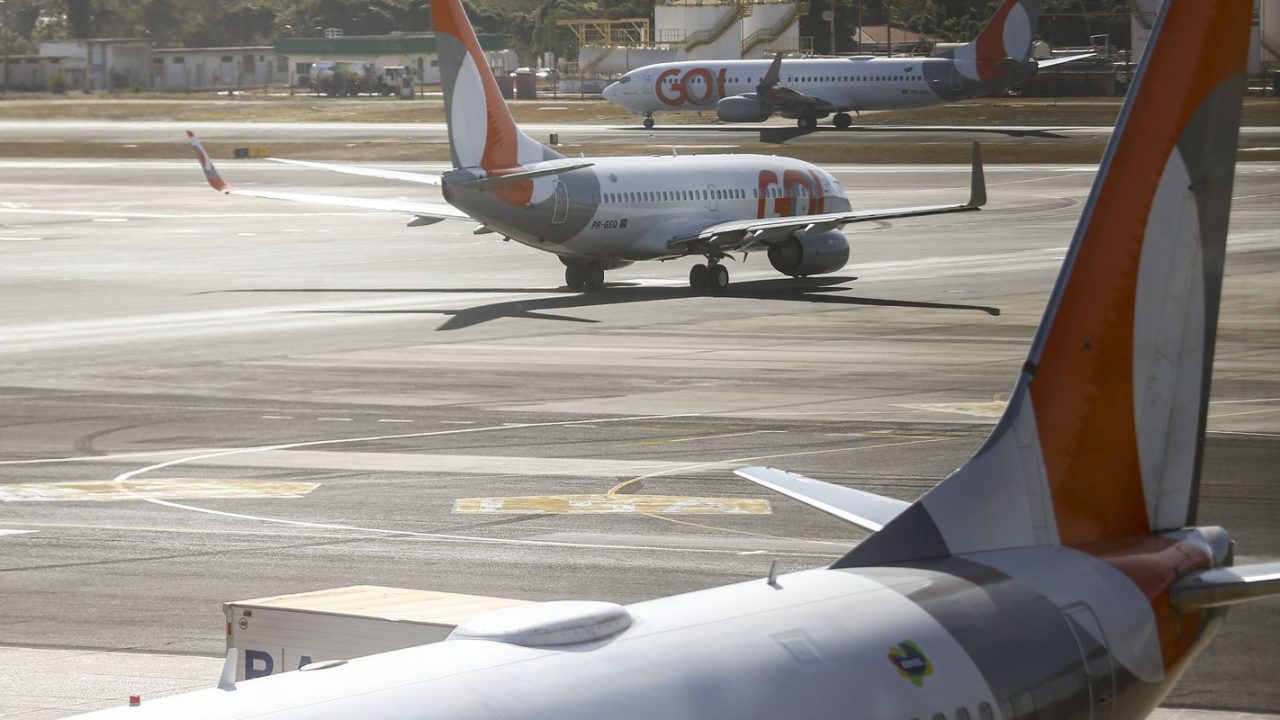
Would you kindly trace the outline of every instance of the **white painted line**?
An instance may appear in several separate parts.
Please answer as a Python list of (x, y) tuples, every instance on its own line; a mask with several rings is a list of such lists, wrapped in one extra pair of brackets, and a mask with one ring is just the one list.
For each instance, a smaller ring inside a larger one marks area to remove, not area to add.
[(275, 415), (264, 415), (261, 419), (274, 420), (288, 420), (293, 419), (293, 416)]
[(476, 421), (459, 421), (441, 420), (439, 424), (452, 425), (474, 425)]
[(39, 531), (33, 530), (26, 530), (8, 529), (0, 528), (0, 536), (14, 535), (34, 533)]
[(407, 419), (402, 419), (382, 418), (377, 420), (377, 422), (382, 423), (413, 423), (415, 420)]
[(353, 418), (345, 417), (321, 417), (316, 419), (320, 422), (351, 422)]
[(665, 442), (676, 443), (689, 442), (703, 440), (737, 437), (747, 436), (759, 434), (769, 434), (784, 433), (789, 432), (784, 430), (756, 430), (740, 432), (700, 436), (693, 436), (669, 440)]

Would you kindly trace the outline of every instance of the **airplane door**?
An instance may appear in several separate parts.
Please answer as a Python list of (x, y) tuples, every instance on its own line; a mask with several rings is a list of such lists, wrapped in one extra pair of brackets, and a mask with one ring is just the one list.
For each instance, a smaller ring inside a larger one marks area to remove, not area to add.
[(557, 181), (554, 194), (554, 208), (552, 220), (552, 224), (561, 224), (565, 222), (567, 218), (569, 206), (567, 190), (564, 181)]
[(953, 62), (950, 71), (951, 86), (952, 90), (958, 91), (963, 89), (963, 78)]
[(717, 191), (714, 185), (709, 184), (707, 187), (708, 198), (707, 196), (707, 207), (709, 211), (715, 211), (717, 208), (717, 200), (716, 193)]
[(1105, 641), (1105, 636), (1095, 614), (1088, 605), (1077, 603), (1066, 607), (1063, 611), (1069, 621), (1068, 625), (1076, 639), (1081, 652), (1082, 666), (1084, 670), (1090, 703), (1090, 719), (1095, 720), (1111, 720), (1113, 716), (1115, 690), (1114, 685), (1114, 671), (1110, 653)]

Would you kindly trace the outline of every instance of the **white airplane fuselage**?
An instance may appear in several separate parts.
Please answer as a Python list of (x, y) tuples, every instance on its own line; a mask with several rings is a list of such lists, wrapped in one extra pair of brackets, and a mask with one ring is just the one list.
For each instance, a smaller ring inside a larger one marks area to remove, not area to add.
[[(528, 647), (501, 641), (458, 639), (357, 659), (331, 668), (288, 673), (240, 682), (232, 689), (214, 689), (91, 714), (90, 718), (285, 719), (334, 720), (373, 716), (381, 720), (562, 720), (566, 718), (625, 720), (733, 718), (744, 719), (908, 718), (955, 717), (962, 707), (971, 719), (1050, 717), (1071, 720), (1142, 717), (1179, 674), (1164, 672), (1147, 597), (1108, 563), (1064, 547), (1042, 547), (992, 552), (905, 567), (811, 570), (780, 576), (773, 587), (762, 579), (629, 605), (630, 627), (602, 640), (552, 647)], [(1223, 612), (1215, 610), (1194, 641), (1198, 647), (1208, 640)]]
[[(475, 176), (468, 171), (453, 171), (445, 175), (444, 193), (449, 202), (484, 223), (486, 227), (532, 247), (561, 255), (631, 262), (678, 255), (668, 244), (671, 240), (722, 221), (848, 211), (851, 205), (843, 188), (829, 172), (809, 163), (784, 157), (752, 155), (606, 158), (593, 159), (591, 167), (525, 181), (496, 191), (467, 189), (464, 181)], [(526, 168), (535, 172), (547, 163), (533, 163)]]
[[(828, 101), (836, 110), (849, 111), (917, 108), (949, 102), (977, 91), (976, 84), (962, 77), (955, 69), (955, 61), (943, 58), (887, 58), (862, 56), (854, 58), (826, 58), (790, 59), (782, 62), (779, 82), (790, 89)], [(718, 102), (724, 98), (753, 93), (769, 68), (771, 60), (687, 61), (657, 64), (631, 71), (605, 89), (605, 97), (635, 113), (649, 113), (663, 111), (714, 111)]]

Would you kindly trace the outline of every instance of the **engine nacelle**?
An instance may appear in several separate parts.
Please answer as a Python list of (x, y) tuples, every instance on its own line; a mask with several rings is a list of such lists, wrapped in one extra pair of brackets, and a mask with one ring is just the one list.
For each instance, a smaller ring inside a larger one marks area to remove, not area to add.
[(717, 102), (716, 109), (717, 118), (725, 122), (761, 122), (766, 120), (772, 115), (772, 111), (762, 102), (752, 95), (737, 95), (723, 98)]
[(850, 248), (847, 238), (838, 229), (801, 236), (793, 236), (782, 242), (768, 246), (768, 257), (771, 264), (777, 271), (786, 275), (801, 277), (834, 272), (844, 267), (849, 259)]

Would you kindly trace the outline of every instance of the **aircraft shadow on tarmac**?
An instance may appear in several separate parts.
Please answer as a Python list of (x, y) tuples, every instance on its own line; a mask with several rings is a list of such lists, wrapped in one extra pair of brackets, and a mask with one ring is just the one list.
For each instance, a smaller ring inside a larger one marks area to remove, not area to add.
[(1056, 127), (985, 126), (926, 126), (904, 125), (856, 125), (843, 129), (828, 126), (806, 129), (795, 127), (769, 127), (761, 129), (757, 126), (724, 124), (708, 126), (680, 125), (669, 125), (648, 129), (641, 126), (619, 126), (615, 129), (655, 134), (666, 132), (751, 133), (759, 132), (760, 142), (779, 144), (803, 136), (816, 133), (829, 133), (839, 136), (852, 137), (858, 133), (950, 133), (1001, 135), (1016, 138), (1061, 139), (1068, 137), (1060, 133), (1074, 128), (1070, 126)]
[[(597, 323), (601, 321), (559, 314), (552, 311), (630, 303), (652, 302), (705, 296), (696, 295), (688, 287), (658, 287), (619, 282), (608, 284), (606, 290), (586, 293), (562, 288), (551, 290), (544, 288), (337, 288), (315, 289), (255, 289), (220, 291), (235, 293), (386, 293), (466, 294), (489, 293), (547, 293), (548, 297), (497, 302), (461, 309), (346, 309), (300, 311), (307, 314), (428, 314), (452, 316), (436, 330), (456, 330), (503, 318), (539, 319), (583, 323)], [(747, 281), (733, 284), (726, 294), (706, 297), (719, 300), (768, 300), (847, 305), (978, 311), (997, 317), (1001, 310), (988, 306), (838, 295), (830, 294), (850, 289), (839, 285), (857, 279), (848, 276), (800, 279)]]

